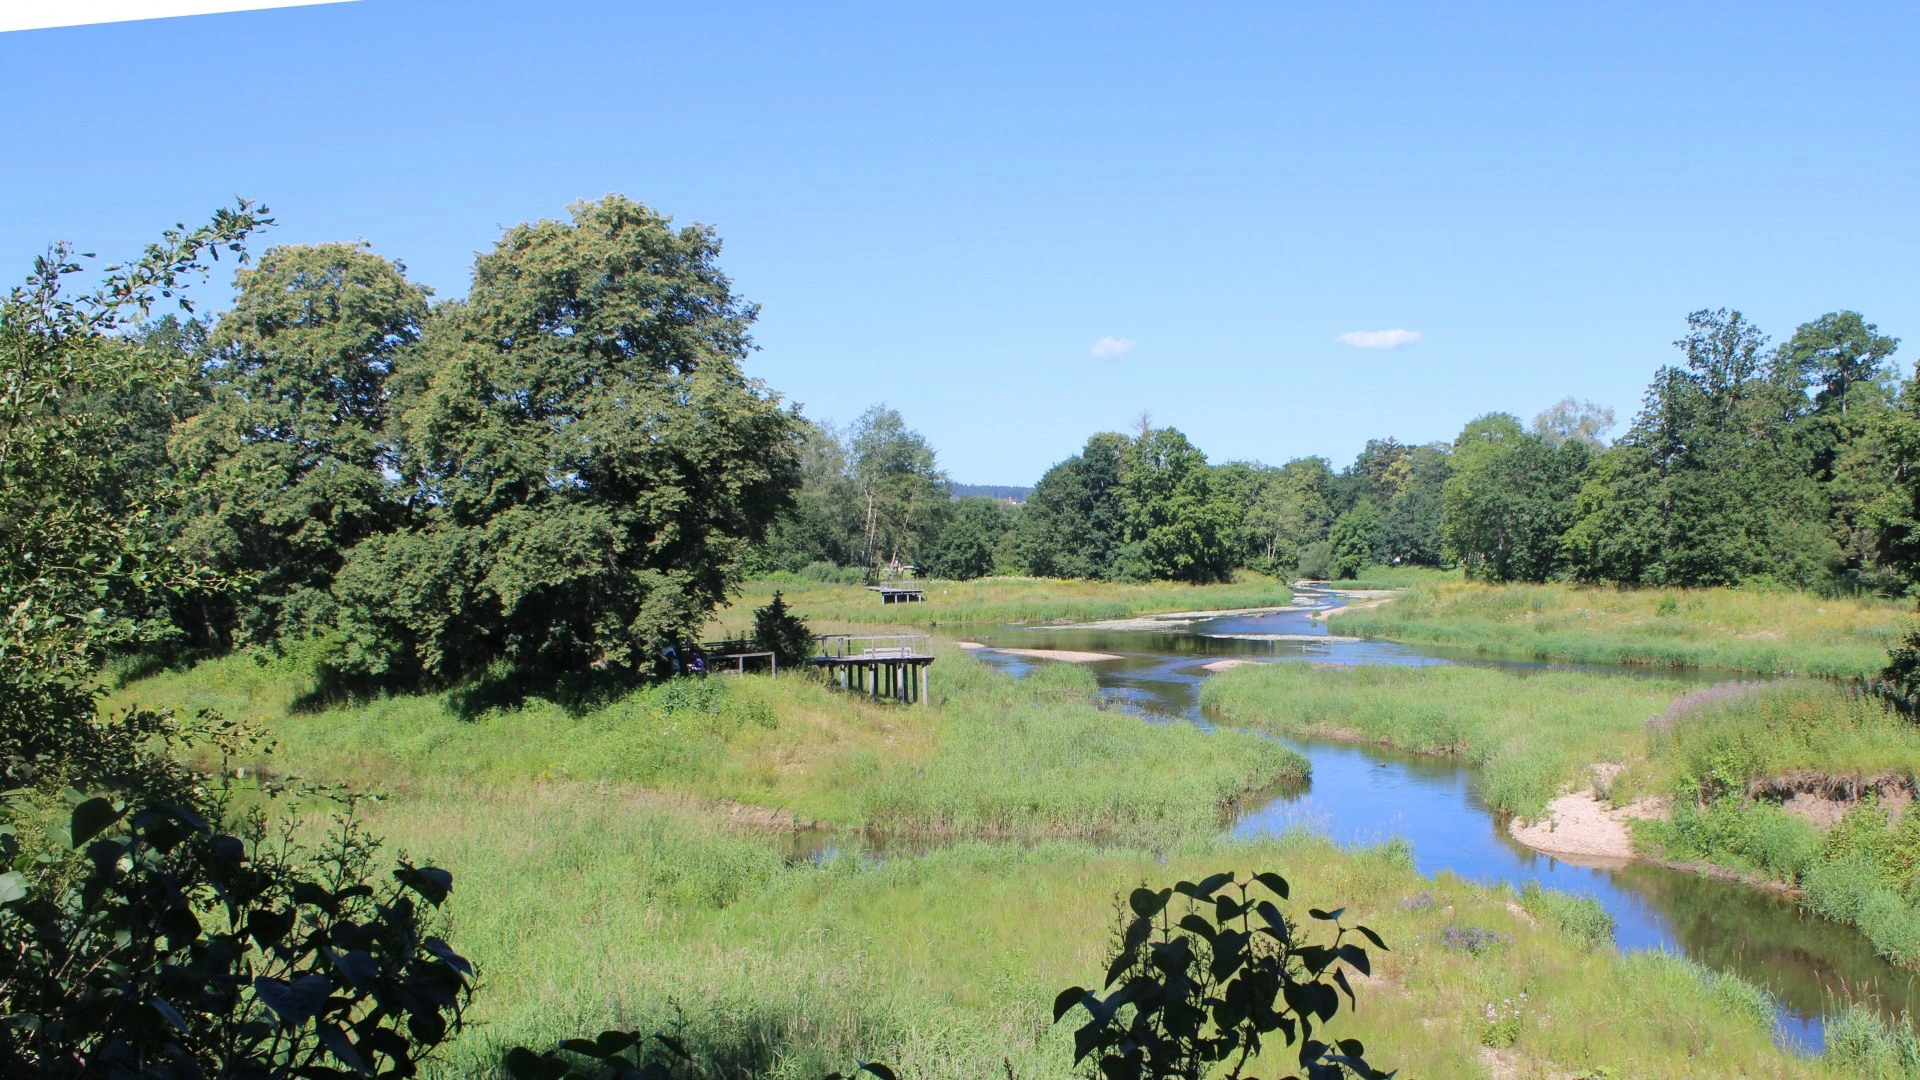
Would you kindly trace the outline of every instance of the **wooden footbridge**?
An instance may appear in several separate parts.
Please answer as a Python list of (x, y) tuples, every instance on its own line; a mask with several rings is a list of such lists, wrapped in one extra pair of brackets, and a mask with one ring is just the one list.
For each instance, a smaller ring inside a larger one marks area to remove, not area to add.
[(906, 703), (927, 704), (929, 668), (934, 660), (931, 637), (927, 635), (887, 635), (883, 636), (823, 635), (818, 638), (819, 652), (810, 663), (825, 669), (835, 685)]

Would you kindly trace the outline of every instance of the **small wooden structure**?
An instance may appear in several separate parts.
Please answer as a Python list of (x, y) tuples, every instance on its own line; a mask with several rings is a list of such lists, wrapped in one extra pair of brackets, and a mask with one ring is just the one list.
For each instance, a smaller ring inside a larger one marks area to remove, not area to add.
[(824, 669), (838, 686), (908, 703), (926, 704), (928, 700), (929, 670), (934, 658), (929, 635), (888, 635), (884, 636), (824, 635), (818, 638), (820, 652), (810, 662)]
[(895, 581), (866, 586), (868, 590), (880, 593), (883, 604), (925, 602), (924, 586), (918, 581)]
[(700, 649), (707, 656), (709, 673), (718, 673), (724, 671), (723, 664), (732, 662), (731, 673), (744, 674), (750, 663), (756, 667), (764, 667), (772, 677), (777, 677), (777, 655), (770, 651), (755, 650), (753, 642), (741, 640), (702, 643)]

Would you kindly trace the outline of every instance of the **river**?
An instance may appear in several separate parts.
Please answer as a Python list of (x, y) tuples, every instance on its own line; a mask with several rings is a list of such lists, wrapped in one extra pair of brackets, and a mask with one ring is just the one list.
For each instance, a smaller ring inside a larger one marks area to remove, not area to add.
[[(1480, 799), (1472, 770), (1442, 758), (1318, 740), (1282, 739), (1312, 762), (1311, 782), (1243, 813), (1230, 827), (1233, 837), (1272, 835), (1303, 825), (1343, 843), (1377, 843), (1397, 836), (1410, 842), (1418, 871), (1429, 876), (1445, 872), (1478, 882), (1540, 885), (1595, 898), (1614, 917), (1617, 948), (1671, 950), (1714, 968), (1730, 970), (1774, 994), (1780, 1039), (1812, 1052), (1823, 1047), (1823, 1018), (1853, 1000), (1868, 1000), (1886, 1013), (1920, 1012), (1920, 983), (1877, 957), (1859, 932), (1803, 911), (1793, 900), (1766, 891), (1641, 863), (1615, 867), (1582, 866), (1527, 849), (1509, 836), (1505, 821)], [(1503, 662), (1403, 644), (1329, 637), (1323, 617), (1341, 598), (1302, 590), (1291, 610), (1255, 615), (1222, 615), (1175, 628), (1118, 629), (1003, 627), (979, 636), (982, 660), (1018, 674), (1045, 662), (997, 652), (990, 647), (1071, 649), (1116, 654), (1119, 659), (1089, 665), (1105, 694), (1149, 720), (1212, 725), (1198, 705), (1205, 664), (1228, 656), (1263, 661), (1415, 665), (1478, 663), (1527, 671), (1574, 665)], [(1625, 678), (1647, 675), (1646, 669), (1582, 666), (1578, 670), (1611, 672)], [(1708, 683), (1741, 676), (1694, 671), (1679, 675)]]

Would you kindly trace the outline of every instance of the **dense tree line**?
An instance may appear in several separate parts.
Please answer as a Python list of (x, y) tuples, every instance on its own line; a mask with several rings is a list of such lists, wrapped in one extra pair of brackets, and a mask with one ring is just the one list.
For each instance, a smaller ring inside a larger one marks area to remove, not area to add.
[(830, 429), (815, 428), (801, 510), (783, 519), (774, 564), (787, 569), (910, 563), (939, 576), (964, 578), (992, 572), (1092, 579), (1218, 581), (1242, 567), (1280, 576), (1353, 577), (1372, 565), (1459, 566), (1471, 578), (1493, 581), (1570, 580), (1638, 586), (1695, 586), (1763, 582), (1831, 591), (1902, 595), (1920, 568), (1920, 391), (1897, 380), (1891, 361), (1898, 343), (1855, 312), (1836, 312), (1807, 323), (1777, 347), (1737, 311), (1690, 314), (1678, 362), (1657, 371), (1638, 416), (1611, 445), (1612, 411), (1568, 397), (1524, 424), (1509, 413), (1490, 413), (1470, 421), (1452, 442), (1411, 445), (1375, 438), (1342, 470), (1315, 456), (1276, 466), (1244, 462), (1214, 464), (1179, 431), (1144, 423), (1132, 434), (1101, 432), (1039, 479), (1023, 506), (936, 498), (944, 480), (924, 443), (885, 409), (864, 416), (855, 429), (901, 442), (888, 484), (860, 483), (875, 452), (846, 449)]

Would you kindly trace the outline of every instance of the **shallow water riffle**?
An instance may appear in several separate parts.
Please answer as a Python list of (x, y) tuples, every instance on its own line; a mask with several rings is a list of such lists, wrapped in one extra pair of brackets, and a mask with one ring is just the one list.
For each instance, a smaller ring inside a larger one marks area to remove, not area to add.
[[(1230, 828), (1234, 836), (1269, 835), (1304, 826), (1346, 844), (1372, 844), (1398, 837), (1410, 842), (1417, 870), (1429, 876), (1445, 872), (1472, 881), (1523, 888), (1527, 882), (1594, 898), (1614, 917), (1616, 946), (1628, 950), (1669, 950), (1767, 988), (1775, 997), (1782, 1038), (1811, 1050), (1823, 1046), (1823, 1019), (1853, 1001), (1866, 1002), (1886, 1014), (1920, 1013), (1920, 981), (1880, 959), (1856, 930), (1807, 913), (1792, 900), (1764, 890), (1640, 863), (1612, 866), (1581, 865), (1532, 851), (1510, 838), (1502, 819), (1478, 797), (1474, 772), (1447, 759), (1400, 753), (1376, 746), (1282, 739), (1310, 759), (1313, 777), (1304, 791), (1283, 792), (1243, 813)], [(1017, 674), (1049, 661), (994, 651), (996, 646), (1111, 653), (1118, 659), (1088, 664), (1106, 696), (1150, 721), (1212, 724), (1197, 704), (1208, 663), (1223, 659), (1359, 664), (1423, 665), (1473, 663), (1521, 670), (1578, 669), (1628, 678), (1650, 674), (1707, 684), (1745, 677), (1733, 673), (1502, 661), (1409, 645), (1327, 637), (1320, 614), (1339, 600), (1304, 592), (1295, 607), (1282, 611), (1224, 616), (1147, 629), (1008, 626), (975, 636), (982, 659)]]

